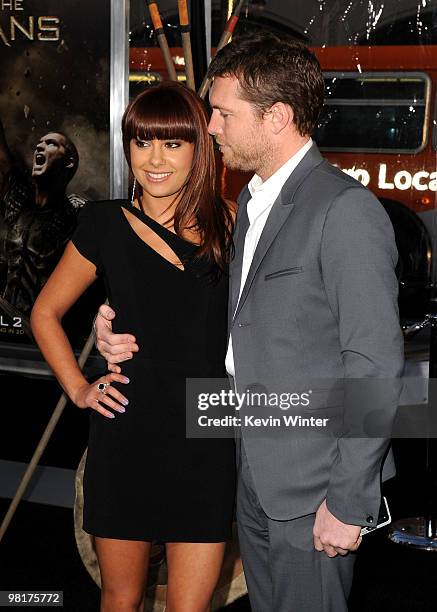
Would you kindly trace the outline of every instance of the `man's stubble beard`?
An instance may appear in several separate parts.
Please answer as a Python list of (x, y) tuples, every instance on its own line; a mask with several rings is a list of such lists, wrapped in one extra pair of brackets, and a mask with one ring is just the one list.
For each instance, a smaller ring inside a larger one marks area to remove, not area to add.
[[(223, 154), (223, 162), (226, 167), (232, 170), (236, 170), (244, 172), (251, 172), (259, 174), (263, 172), (264, 167), (269, 163), (273, 152), (273, 147), (267, 138), (260, 138), (259, 132), (252, 132), (245, 140), (243, 144), (239, 144), (231, 147), (225, 148)], [(231, 154), (228, 158), (229, 151)]]

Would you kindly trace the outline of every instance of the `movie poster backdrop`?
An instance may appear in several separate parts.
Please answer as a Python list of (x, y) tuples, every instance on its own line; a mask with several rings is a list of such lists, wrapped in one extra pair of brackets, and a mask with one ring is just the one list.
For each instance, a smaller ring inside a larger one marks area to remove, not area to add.
[[(0, 342), (32, 344), (29, 317), (35, 299), (60, 257), (75, 228), (78, 211), (87, 200), (106, 199), (109, 195), (109, 95), (110, 3), (103, 0), (70, 0), (66, 3), (55, 0), (0, 0)], [(103, 287), (98, 280), (65, 318), (67, 331), (74, 346), (79, 349), (90, 330), (90, 322), (96, 307), (104, 297)]]

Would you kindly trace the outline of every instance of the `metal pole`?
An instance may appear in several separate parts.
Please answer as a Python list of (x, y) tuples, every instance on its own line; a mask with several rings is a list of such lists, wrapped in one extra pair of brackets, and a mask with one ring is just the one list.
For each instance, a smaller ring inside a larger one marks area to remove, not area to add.
[(165, 63), (170, 80), (177, 81), (177, 76), (175, 66), (169, 49), (168, 44), (162, 23), (157, 3), (155, 0), (147, 0), (150, 14), (155, 32), (157, 36), (160, 47)]
[(190, 30), (190, 26), (188, 12), (187, 0), (178, 0), (178, 8), (180, 25), (183, 47), (184, 58), (187, 82), (188, 87), (193, 90), (195, 90), (195, 82), (193, 62), (191, 45)]
[(128, 102), (129, 96), (128, 76), (129, 66), (128, 62), (129, 52), (128, 36), (129, 30), (129, 0), (111, 0), (111, 36), (110, 67), (110, 198), (126, 198), (128, 181), (127, 167), (123, 150), (121, 128), (121, 119)]
[(207, 61), (207, 66), (211, 61), (212, 36), (212, 0), (204, 0), (205, 4), (205, 37), (206, 41)]
[[(42, 455), (61, 416), (67, 402), (67, 397), (64, 392), (59, 400), (43, 434), (32, 457), (20, 482), (14, 497), (2, 522), (0, 528), (0, 543), (7, 529), (24, 494)], [(79, 366), (82, 369), (94, 344), (94, 334), (92, 333), (89, 337), (78, 360)]]
[[(217, 52), (219, 51), (230, 41), (236, 26), (238, 22), (240, 13), (244, 4), (247, 0), (240, 0), (234, 12), (228, 21), (217, 47)], [(205, 98), (210, 86), (210, 80), (206, 75), (199, 89), (198, 93), (201, 98)]]

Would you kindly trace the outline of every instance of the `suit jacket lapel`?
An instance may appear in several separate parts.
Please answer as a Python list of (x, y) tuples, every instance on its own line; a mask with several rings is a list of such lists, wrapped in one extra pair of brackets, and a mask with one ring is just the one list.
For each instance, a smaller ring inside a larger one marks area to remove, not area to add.
[(249, 221), (247, 213), (247, 204), (251, 197), (248, 187), (246, 186), (239, 195), (238, 200), (238, 208), (236, 224), (234, 234), (235, 256), (230, 264), (229, 311), (229, 322), (231, 321), (237, 304), (241, 280), (242, 266), (245, 238), (247, 230), (249, 226)]
[[(238, 305), (236, 312), (235, 309), (234, 295), (233, 297), (233, 311), (237, 315), (241, 309), (246, 299), (256, 273), (261, 263), (272, 243), (285, 221), (291, 213), (296, 203), (295, 196), (298, 189), (301, 184), (311, 171), (324, 161), (315, 143), (309, 150), (287, 180), (284, 185), (278, 197), (274, 203), (263, 230), (255, 251), (254, 255)], [(244, 239), (249, 225), (246, 208), (250, 197), (250, 192), (249, 196), (245, 203), (244, 210), (247, 223), (242, 240), (240, 239), (235, 244), (236, 253), (234, 261), (239, 262), (239, 270), (238, 285), (236, 289), (238, 300), (238, 293), (241, 277), (241, 269), (244, 247)], [(233, 284), (237, 282), (236, 276)]]

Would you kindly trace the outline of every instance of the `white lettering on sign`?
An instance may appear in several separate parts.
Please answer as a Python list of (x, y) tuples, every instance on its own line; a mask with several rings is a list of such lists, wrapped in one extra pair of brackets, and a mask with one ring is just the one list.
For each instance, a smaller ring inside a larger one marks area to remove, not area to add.
[(412, 183), (412, 175), (407, 171), (400, 171), (395, 174), (394, 179), (394, 183), (396, 188), (400, 190), (407, 190), (411, 187)]
[(370, 179), (370, 175), (368, 171), (360, 168), (356, 169), (355, 166), (349, 169), (343, 169), (344, 172), (359, 181), (365, 186), (369, 185)]
[(378, 187), (381, 189), (394, 189), (394, 184), (392, 183), (388, 183), (386, 180), (386, 174), (387, 168), (386, 164), (380, 164), (379, 168), (378, 183)]
[[(385, 163), (380, 163), (378, 173), (378, 188), (382, 190), (392, 190), (397, 189), (403, 191), (413, 188), (418, 191), (437, 191), (437, 171), (430, 172), (422, 170), (415, 173), (412, 173), (406, 170), (399, 170), (392, 176)], [(342, 171), (351, 176), (362, 183), (364, 186), (368, 186), (371, 180), (371, 175), (366, 169), (353, 167), (348, 169), (343, 168)]]

